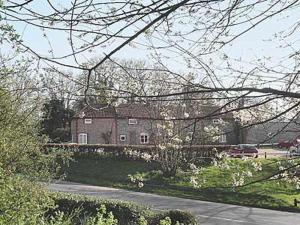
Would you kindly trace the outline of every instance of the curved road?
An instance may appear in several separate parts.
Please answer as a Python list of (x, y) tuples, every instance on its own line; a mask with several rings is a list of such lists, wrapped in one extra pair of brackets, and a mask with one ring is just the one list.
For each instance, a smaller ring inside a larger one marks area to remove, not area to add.
[(264, 209), (239, 206), (220, 203), (216, 203), (172, 197), (163, 196), (152, 194), (137, 192), (105, 187), (100, 187), (75, 183), (64, 182), (60, 183), (53, 183), (48, 186), (49, 190), (56, 191), (96, 196), (106, 199), (125, 200), (148, 206), (154, 209), (164, 210), (169, 209), (177, 209), (189, 211), (197, 217), (201, 225), (296, 225), (300, 224), (300, 213), (293, 213)]

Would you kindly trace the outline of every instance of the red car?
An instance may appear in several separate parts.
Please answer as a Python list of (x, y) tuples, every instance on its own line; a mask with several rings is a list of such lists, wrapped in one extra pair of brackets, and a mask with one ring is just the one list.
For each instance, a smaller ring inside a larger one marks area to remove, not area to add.
[(232, 157), (241, 157), (245, 156), (249, 157), (253, 157), (257, 158), (258, 156), (258, 150), (254, 145), (244, 144), (239, 144), (233, 149), (229, 151), (229, 155)]
[(277, 146), (280, 148), (285, 148), (289, 149), (291, 147), (297, 147), (298, 143), (299, 145), (298, 140), (289, 140), (287, 141), (283, 141), (279, 142)]

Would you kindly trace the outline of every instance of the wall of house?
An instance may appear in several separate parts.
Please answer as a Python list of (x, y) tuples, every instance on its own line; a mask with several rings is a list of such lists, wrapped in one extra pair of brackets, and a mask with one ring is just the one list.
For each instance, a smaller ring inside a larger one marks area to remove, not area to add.
[[(116, 123), (114, 118), (92, 118), (92, 123), (90, 124), (85, 124), (83, 120), (87, 118), (77, 118), (72, 120), (71, 125), (72, 138), (72, 142), (77, 143), (78, 143), (78, 134), (81, 133), (85, 133), (87, 134), (88, 144), (106, 144), (106, 140), (109, 139), (109, 143), (112, 144), (116, 144)], [(105, 133), (108, 138), (104, 137)], [(107, 134), (111, 133), (111, 135), (110, 136)]]
[[(102, 135), (111, 131), (111, 138), (110, 144), (137, 145), (141, 144), (140, 135), (142, 133), (147, 133), (149, 140), (149, 144), (153, 144), (155, 140), (155, 134), (157, 133), (155, 125), (155, 121), (145, 120), (141, 119), (137, 119), (137, 124), (129, 124), (129, 119), (125, 118), (119, 118), (116, 120), (113, 118), (92, 118), (92, 124), (85, 124), (83, 119), (77, 118), (72, 120), (71, 126), (72, 138), (72, 142), (78, 143), (78, 133), (86, 133), (88, 137), (88, 144), (103, 144), (107, 143)], [(194, 140), (193, 144), (197, 145), (202, 144), (238, 144), (238, 142), (235, 128), (235, 124), (231, 121), (227, 121), (225, 126), (222, 128), (222, 132), (226, 133), (226, 142), (221, 143), (219, 140), (215, 142), (211, 142), (205, 141), (204, 133), (203, 130), (205, 126), (211, 125), (218, 126), (217, 124), (213, 124), (213, 120), (202, 120), (197, 122), (196, 131), (194, 136)], [(187, 134), (193, 131), (193, 121), (185, 121), (182, 127), (188, 127), (182, 132)], [(120, 135), (125, 135), (126, 137), (125, 141), (121, 141)]]
[[(220, 125), (216, 123), (213, 123), (213, 119), (207, 119), (205, 120), (201, 120), (196, 123), (196, 125), (193, 144), (197, 145), (214, 144), (238, 144), (238, 138), (236, 133), (235, 124), (233, 120), (224, 120), (225, 124), (224, 125)], [(220, 134), (224, 134), (226, 136), (226, 140), (225, 142), (221, 142), (220, 138), (214, 142), (211, 141), (211, 137), (210, 139), (207, 134), (204, 130), (205, 127), (210, 127), (208, 126), (218, 127), (220, 130)], [(184, 126), (189, 127), (186, 129), (186, 133), (195, 131), (194, 130), (194, 122), (192, 121), (186, 121)]]
[[(152, 124), (150, 120), (147, 120), (137, 119), (137, 124), (129, 124), (129, 119), (117, 119), (117, 143), (127, 145), (127, 144), (132, 145), (137, 145), (141, 144), (140, 139), (140, 134), (143, 133), (147, 133), (149, 138), (149, 144), (153, 143), (153, 133)], [(126, 139), (125, 141), (121, 141), (120, 139), (120, 135), (126, 135)]]
[[(293, 123), (288, 124), (284, 122), (270, 122), (263, 124), (254, 126), (248, 129), (247, 133), (246, 142), (247, 143), (255, 144), (258, 143), (277, 143), (281, 141), (289, 140), (293, 140), (297, 138), (300, 138), (300, 122), (299, 124)], [(276, 136), (272, 137), (274, 134), (278, 134)]]

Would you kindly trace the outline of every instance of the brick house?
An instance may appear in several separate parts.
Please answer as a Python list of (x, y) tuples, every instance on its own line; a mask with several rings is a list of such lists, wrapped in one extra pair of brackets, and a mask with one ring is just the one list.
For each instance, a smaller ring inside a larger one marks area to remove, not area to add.
[(122, 104), (117, 107), (109, 107), (98, 110), (93, 109), (89, 107), (86, 107), (77, 113), (72, 119), (71, 126), (72, 142), (84, 144), (115, 144), (126, 145), (151, 144), (151, 140), (153, 135), (152, 123), (149, 117), (151, 116), (147, 110), (147, 106), (139, 104)]
[(71, 128), (72, 142), (84, 144), (107, 143), (116, 143), (117, 136), (116, 135), (117, 124), (116, 119), (116, 114), (115, 109), (110, 107), (100, 110), (95, 110), (91, 108), (86, 107), (74, 115), (71, 122)]
[[(71, 123), (72, 142), (83, 144), (108, 144), (127, 145), (154, 144), (155, 140), (155, 133), (157, 133), (157, 124), (159, 120), (152, 119), (154, 118), (159, 118), (159, 111), (158, 107), (151, 107), (148, 105), (136, 103), (129, 104), (121, 104), (116, 107), (105, 107), (99, 111), (89, 107), (85, 107), (74, 116)], [(226, 114), (219, 117), (211, 117), (197, 121), (192, 120), (188, 120), (183, 123), (187, 128), (183, 131), (190, 134), (194, 129), (194, 140), (193, 144), (212, 144), (204, 141), (204, 127), (210, 125), (217, 126), (218, 119), (222, 118), (222, 120), (226, 121), (226, 126), (222, 128), (219, 140), (217, 140), (215, 144), (235, 144), (239, 143), (239, 138), (236, 133), (236, 124), (231, 114)], [(219, 108), (216, 106), (202, 106), (190, 112), (191, 116), (196, 116), (207, 115), (216, 111)], [(181, 108), (178, 106), (171, 111), (176, 111), (177, 115), (180, 114)], [(196, 126), (192, 126), (194, 122)]]

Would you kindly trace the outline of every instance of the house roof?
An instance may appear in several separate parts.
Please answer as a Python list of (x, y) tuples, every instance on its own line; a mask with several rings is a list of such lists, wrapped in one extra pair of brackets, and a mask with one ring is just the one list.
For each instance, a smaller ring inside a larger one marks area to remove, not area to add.
[(134, 117), (141, 118), (150, 118), (151, 116), (151, 108), (148, 106), (150, 105), (142, 104), (133, 103), (131, 104), (120, 104), (120, 105), (116, 107), (116, 112), (118, 117), (125, 118), (136, 118)]
[(99, 107), (99, 110), (97, 107), (96, 109), (89, 106), (85, 106), (84, 108), (74, 115), (74, 118), (108, 118), (112, 118), (116, 116), (116, 112), (114, 107), (108, 106)]
[[(107, 106), (97, 107), (93, 108), (88, 106), (85, 107), (77, 113), (75, 114), (74, 118), (107, 118), (141, 118), (145, 119), (156, 118), (161, 118), (160, 113), (159, 107), (155, 106), (150, 107), (149, 105), (138, 103), (130, 103), (128, 104), (121, 104), (115, 107), (111, 106)], [(221, 111), (220, 107), (213, 105), (200, 105), (198, 106), (194, 106), (192, 111), (189, 112), (189, 117), (192, 118), (202, 117), (209, 116), (206, 118), (233, 118), (232, 113), (228, 113), (220, 115), (218, 115)], [(182, 107), (179, 105), (175, 105), (171, 106), (168, 106), (172, 108), (172, 112), (179, 116), (183, 118), (184, 116), (182, 111)], [(99, 110), (96, 109), (99, 108)]]

